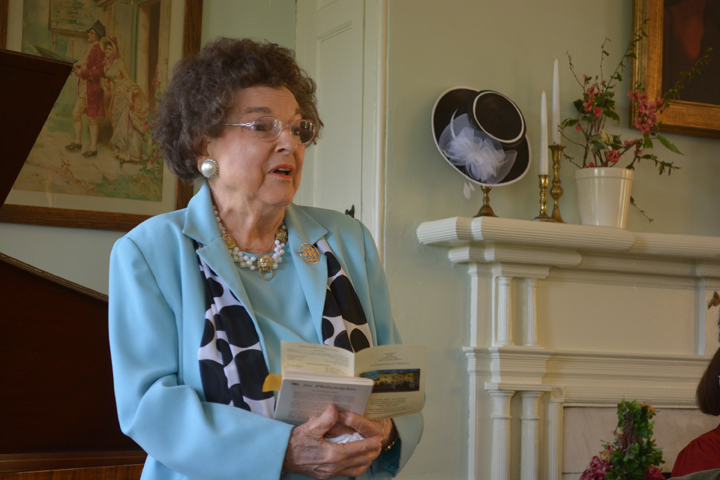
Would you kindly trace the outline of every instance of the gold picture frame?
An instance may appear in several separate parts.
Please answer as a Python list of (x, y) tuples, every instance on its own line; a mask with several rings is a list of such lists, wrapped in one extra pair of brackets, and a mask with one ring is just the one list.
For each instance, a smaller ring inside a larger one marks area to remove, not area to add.
[[(643, 28), (648, 35), (644, 42), (639, 42), (637, 50), (637, 56), (632, 65), (632, 86), (639, 82), (644, 86), (646, 94), (651, 98), (662, 97), (663, 93), (662, 79), (663, 75), (663, 49), (664, 21), (665, 9), (663, 0), (634, 0), (632, 25), (633, 29), (633, 34)], [(661, 123), (659, 130), (668, 132), (707, 137), (720, 137), (720, 105), (679, 100), (672, 100), (669, 107), (665, 110), (660, 118)], [(636, 108), (631, 108), (630, 126), (632, 129), (638, 116)], [(710, 62), (720, 61), (720, 52), (713, 52)]]
[[(100, 211), (91, 207), (87, 209), (81, 208), (58, 208), (50, 206), (41, 206), (6, 203), (0, 210), (0, 222), (50, 226), (123, 231), (127, 231), (153, 215), (116, 212), (104, 210)], [(188, 56), (198, 51), (200, 47), (202, 9), (202, 0), (184, 0), (184, 16), (182, 26), (182, 57)], [(192, 196), (193, 191), (191, 183), (177, 179), (175, 183), (174, 203), (171, 196), (168, 203), (173, 203), (171, 210), (185, 207)], [(0, 48), (7, 48), (8, 19), (9, 11), (9, 0), (0, 0)], [(88, 197), (87, 204), (93, 205), (93, 197)]]

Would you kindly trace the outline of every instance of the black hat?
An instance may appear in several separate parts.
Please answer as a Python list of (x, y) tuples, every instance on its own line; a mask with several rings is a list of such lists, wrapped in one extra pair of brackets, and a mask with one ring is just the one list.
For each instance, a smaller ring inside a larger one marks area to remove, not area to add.
[[(531, 152), (526, 133), (526, 124), (521, 111), (509, 98), (497, 92), (488, 90), (480, 91), (466, 87), (454, 87), (442, 93), (435, 103), (432, 113), (432, 127), (435, 144), (445, 160), (473, 183), (489, 186), (509, 184), (521, 179), (528, 170), (531, 159)], [(462, 119), (465, 126), (469, 126), (485, 138), (490, 138), (493, 144), (500, 147), (510, 156), (517, 152), (511, 167), (502, 177), (490, 183), (486, 183), (470, 175), (466, 168), (451, 160), (447, 151), (441, 148), (441, 137), (451, 121), (455, 122), (466, 113), (467, 117)]]
[(93, 30), (99, 38), (106, 36), (106, 29), (105, 27), (100, 20), (96, 20), (92, 26), (85, 32), (88, 33)]

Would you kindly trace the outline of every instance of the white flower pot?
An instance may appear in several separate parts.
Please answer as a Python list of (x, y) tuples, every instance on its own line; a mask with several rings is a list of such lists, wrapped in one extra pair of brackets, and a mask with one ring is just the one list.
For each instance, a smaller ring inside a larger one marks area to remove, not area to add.
[(607, 226), (619, 228), (626, 228), (634, 171), (624, 168), (614, 167), (606, 168), (592, 168), (576, 169), (575, 174), (580, 221), (581, 225)]

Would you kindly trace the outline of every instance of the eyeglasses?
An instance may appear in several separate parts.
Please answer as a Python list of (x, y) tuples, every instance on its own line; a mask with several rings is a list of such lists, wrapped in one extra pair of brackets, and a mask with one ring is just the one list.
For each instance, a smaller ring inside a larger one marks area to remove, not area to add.
[(294, 121), (288, 125), (284, 125), (279, 119), (269, 116), (264, 116), (247, 123), (223, 123), (219, 125), (228, 126), (247, 127), (261, 140), (269, 142), (277, 139), (280, 135), (283, 129), (288, 129), (292, 137), (298, 144), (307, 145), (313, 141), (316, 135), (317, 129), (316, 125), (311, 121), (302, 119)]

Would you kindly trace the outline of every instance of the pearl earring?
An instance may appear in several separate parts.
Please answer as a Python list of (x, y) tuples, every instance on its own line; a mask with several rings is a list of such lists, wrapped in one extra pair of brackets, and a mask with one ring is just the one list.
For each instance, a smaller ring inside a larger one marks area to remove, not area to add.
[(217, 175), (219, 170), (218, 163), (214, 159), (208, 158), (202, 162), (200, 169), (201, 174), (206, 178), (211, 178)]

